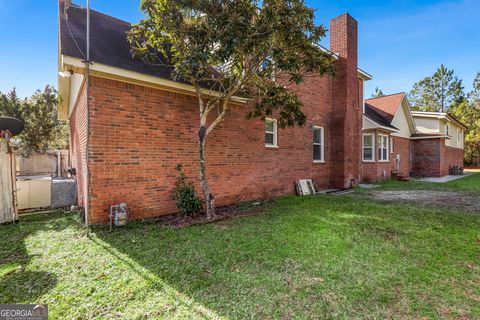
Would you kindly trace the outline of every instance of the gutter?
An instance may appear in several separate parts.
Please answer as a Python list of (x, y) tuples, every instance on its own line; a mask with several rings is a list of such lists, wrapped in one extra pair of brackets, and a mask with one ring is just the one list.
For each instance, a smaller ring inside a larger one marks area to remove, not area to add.
[[(90, 66), (90, 74), (99, 77), (140, 85), (173, 92), (196, 96), (195, 87), (189, 84), (182, 83), (158, 77), (141, 73), (99, 63), (96, 63)], [(72, 70), (77, 73), (85, 73), (85, 63), (80, 59), (64, 55), (61, 55), (61, 64), (64, 70)], [(231, 102), (244, 104), (250, 101), (246, 98), (235, 96), (231, 98)], [(204, 90), (204, 93), (211, 96), (219, 96), (218, 92), (211, 90)]]

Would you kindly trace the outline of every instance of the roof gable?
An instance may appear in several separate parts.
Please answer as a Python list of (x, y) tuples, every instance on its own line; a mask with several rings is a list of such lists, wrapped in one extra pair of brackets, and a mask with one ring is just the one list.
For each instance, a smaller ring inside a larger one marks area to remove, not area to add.
[(391, 125), (391, 121), (385, 117), (383, 113), (379, 110), (373, 106), (367, 103), (365, 103), (365, 116), (372, 120), (377, 124), (381, 126), (388, 127), (397, 130), (397, 128)]
[(405, 96), (400, 105), (392, 121), (393, 125), (399, 128), (398, 136), (401, 136), (408, 139), (411, 135), (416, 133), (416, 129), (414, 120), (411, 113), (410, 106), (406, 97)]
[(402, 93), (393, 94), (384, 96), (367, 99), (366, 98), (365, 103), (375, 108), (378, 113), (388, 121), (391, 123), (398, 109), (406, 95), (403, 91)]

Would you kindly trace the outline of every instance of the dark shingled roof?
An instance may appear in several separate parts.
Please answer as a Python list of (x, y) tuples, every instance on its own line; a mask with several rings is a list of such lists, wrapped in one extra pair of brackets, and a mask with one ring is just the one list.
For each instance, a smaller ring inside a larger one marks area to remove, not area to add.
[(365, 102), (365, 115), (372, 120), (377, 123), (383, 126), (397, 130), (399, 129), (391, 125), (391, 121), (393, 120), (383, 114), (386, 114), (382, 112), (373, 106)]
[[(131, 24), (96, 11), (91, 10), (90, 54), (90, 60), (94, 63), (98, 63), (171, 80), (172, 67), (164, 66), (149, 65), (137, 58), (132, 58), (130, 51), (130, 46), (127, 40), (127, 32), (131, 29)], [(64, 15), (64, 7), (63, 0), (60, 4), (59, 24), (60, 36), (60, 53), (64, 55), (84, 60), (86, 49), (86, 9), (73, 4), (67, 4), (66, 15)]]

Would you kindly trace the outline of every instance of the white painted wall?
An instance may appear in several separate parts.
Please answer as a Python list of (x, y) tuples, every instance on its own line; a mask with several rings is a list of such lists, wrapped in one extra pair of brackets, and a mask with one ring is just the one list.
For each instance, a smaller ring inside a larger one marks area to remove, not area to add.
[(463, 135), (464, 135), (463, 129), (451, 123), (449, 123), (449, 134), (452, 138), (446, 140), (446, 145), (452, 147), (460, 148), (464, 149), (464, 139)]
[(68, 111), (69, 117), (75, 105), (76, 100), (80, 91), (83, 82), (84, 76), (85, 75), (75, 73), (71, 76), (70, 81), (70, 89), (69, 104), (68, 108), (70, 109)]
[(377, 128), (378, 126), (377, 124), (364, 115), (363, 116), (363, 129), (370, 129)]
[(397, 110), (397, 111), (393, 119), (391, 124), (400, 130), (396, 133), (392, 133), (393, 136), (401, 137), (406, 138), (410, 138), (412, 133), (411, 133), (406, 114), (404, 109), (401, 105)]
[(439, 120), (434, 118), (416, 117), (415, 115), (414, 118), (416, 126), (418, 133), (440, 133)]

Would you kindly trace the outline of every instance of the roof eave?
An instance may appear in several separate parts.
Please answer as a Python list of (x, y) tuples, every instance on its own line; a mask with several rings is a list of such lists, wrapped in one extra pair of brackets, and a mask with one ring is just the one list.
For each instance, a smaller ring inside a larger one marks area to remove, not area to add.
[(392, 126), (389, 127), (378, 123), (378, 122), (373, 119), (366, 114), (364, 114), (362, 115), (366, 117), (377, 126), (367, 129), (361, 129), (363, 130), (380, 129), (394, 133), (399, 131), (399, 129)]
[[(196, 95), (195, 87), (189, 84), (182, 83), (158, 77), (107, 65), (99, 63), (93, 63), (90, 68), (90, 73), (91, 75), (139, 85), (147, 86), (164, 90), (191, 95)], [(80, 59), (73, 57), (62, 55), (62, 65), (64, 70), (71, 70), (74, 72), (83, 74), (85, 71), (85, 63)], [(237, 96), (231, 97), (231, 102), (243, 104), (248, 103), (249, 99)], [(212, 96), (219, 95), (215, 90), (204, 90), (205, 94)]]
[[(365, 81), (372, 80), (373, 78), (373, 76), (368, 73), (360, 68), (358, 68), (357, 71), (357, 76), (361, 79)], [(339, 55), (335, 53), (323, 46), (317, 44), (320, 49), (331, 56), (336, 60), (340, 59), (339, 58)]]

